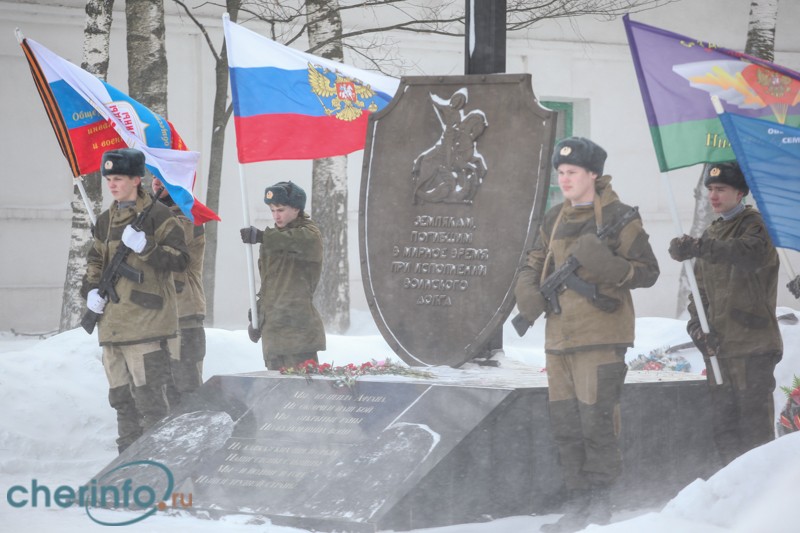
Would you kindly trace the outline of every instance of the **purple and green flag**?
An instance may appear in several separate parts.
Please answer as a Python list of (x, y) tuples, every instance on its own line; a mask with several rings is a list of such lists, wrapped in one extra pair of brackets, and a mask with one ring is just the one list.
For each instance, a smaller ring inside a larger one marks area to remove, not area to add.
[(800, 251), (800, 128), (777, 124), (771, 121), (730, 113), (721, 113), (719, 117), (753, 195), (762, 214), (773, 242), (776, 246)]
[(624, 23), (661, 172), (701, 163), (730, 161), (736, 158), (710, 99), (714, 94), (719, 97), (726, 111), (790, 126), (800, 126), (800, 73), (748, 55), (631, 20), (625, 15)]

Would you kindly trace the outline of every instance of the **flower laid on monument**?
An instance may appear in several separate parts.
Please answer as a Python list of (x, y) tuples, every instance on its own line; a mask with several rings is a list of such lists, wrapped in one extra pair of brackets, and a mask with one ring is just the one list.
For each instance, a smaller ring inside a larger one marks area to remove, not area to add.
[(664, 349), (656, 349), (651, 351), (648, 355), (641, 354), (627, 364), (631, 370), (662, 371), (691, 372), (691, 365), (684, 357), (680, 356), (666, 354)]
[(287, 375), (298, 375), (310, 380), (315, 376), (334, 378), (334, 386), (341, 387), (345, 386), (352, 387), (358, 378), (365, 375), (394, 375), (427, 379), (435, 378), (432, 373), (414, 369), (394, 362), (388, 359), (382, 361), (372, 360), (359, 365), (351, 364), (340, 366), (334, 366), (328, 363), (319, 364), (315, 361), (310, 359), (304, 362), (288, 368), (281, 368), (279, 373)]
[(786, 393), (787, 399), (786, 405), (781, 412), (779, 422), (777, 425), (777, 432), (780, 437), (800, 430), (800, 377), (794, 376), (791, 387), (781, 386), (781, 389)]

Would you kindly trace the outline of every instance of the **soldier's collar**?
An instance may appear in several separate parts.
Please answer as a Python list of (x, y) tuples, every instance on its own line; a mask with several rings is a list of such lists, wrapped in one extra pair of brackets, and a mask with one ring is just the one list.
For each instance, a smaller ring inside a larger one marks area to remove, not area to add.
[(722, 219), (726, 221), (730, 220), (740, 213), (745, 209), (745, 203), (739, 203), (733, 208), (726, 212), (721, 213)]

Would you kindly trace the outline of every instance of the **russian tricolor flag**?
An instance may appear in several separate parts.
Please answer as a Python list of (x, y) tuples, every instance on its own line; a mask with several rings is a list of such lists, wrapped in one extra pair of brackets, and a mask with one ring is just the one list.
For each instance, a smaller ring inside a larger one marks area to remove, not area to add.
[(198, 225), (210, 220), (220, 220), (218, 215), (194, 198), (192, 192), (199, 153), (188, 150), (171, 123), (127, 95), (86, 71), (67, 61), (31, 39), (23, 39), (21, 45), (28, 61), (37, 88), (59, 143), (74, 176), (91, 173), (99, 170), (103, 152), (113, 149), (132, 146), (145, 154), (147, 168), (163, 182), (170, 195), (183, 212)]
[(398, 88), (399, 80), (298, 51), (275, 42), (230, 21), (226, 13), (223, 20), (229, 66), (239, 162), (244, 163), (272, 160), (299, 159), (315, 159), (343, 155), (364, 148), (368, 116), (387, 105)]

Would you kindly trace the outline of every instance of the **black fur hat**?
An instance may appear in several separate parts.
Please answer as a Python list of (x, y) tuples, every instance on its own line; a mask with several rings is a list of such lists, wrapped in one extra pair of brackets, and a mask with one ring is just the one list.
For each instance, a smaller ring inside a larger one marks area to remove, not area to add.
[(738, 190), (742, 191), (746, 196), (749, 192), (749, 187), (746, 182), (744, 175), (738, 163), (734, 162), (725, 162), (706, 165), (703, 177), (703, 181), (706, 188), (709, 184), (718, 183), (728, 185)]
[(143, 177), (145, 174), (145, 157), (144, 153), (138, 150), (130, 148), (124, 148), (122, 149), (110, 150), (104, 153), (102, 157), (101, 171), (102, 177), (111, 174)]
[(306, 202), (306, 193), (301, 187), (289, 181), (287, 182), (280, 182), (265, 189), (264, 203), (269, 204), (273, 204), (284, 205), (297, 208), (297, 209), (304, 210)]
[(571, 137), (562, 140), (556, 145), (552, 160), (554, 168), (558, 170), (558, 166), (565, 163), (579, 166), (597, 174), (599, 176), (603, 174), (604, 165), (607, 155), (606, 151), (601, 147), (592, 141), (582, 137)]

